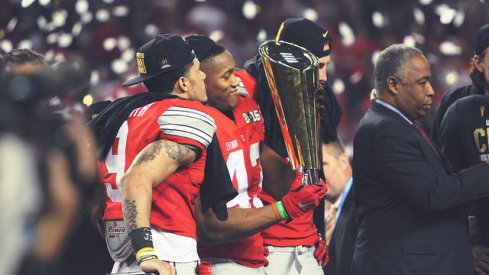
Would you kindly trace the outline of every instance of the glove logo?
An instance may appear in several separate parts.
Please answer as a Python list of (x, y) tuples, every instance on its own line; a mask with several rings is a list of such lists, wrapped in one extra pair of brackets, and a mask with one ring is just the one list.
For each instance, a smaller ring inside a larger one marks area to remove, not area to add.
[(300, 202), (298, 205), (299, 208), (303, 209), (310, 205), (314, 204), (314, 202), (304, 203)]

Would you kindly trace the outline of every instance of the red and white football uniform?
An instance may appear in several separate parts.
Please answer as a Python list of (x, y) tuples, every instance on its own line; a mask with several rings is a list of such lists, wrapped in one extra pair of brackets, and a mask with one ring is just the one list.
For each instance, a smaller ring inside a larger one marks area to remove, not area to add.
[[(267, 245), (278, 246), (297, 246), (301, 245), (306, 246), (313, 246), (318, 239), (317, 231), (313, 221), (313, 213), (312, 211), (297, 219), (295, 219), (287, 223), (280, 223), (272, 226), (261, 232), (264, 239), (264, 243)], [(254, 77), (244, 70), (236, 70), (235, 73), (241, 81), (246, 89), (252, 97), (256, 100), (257, 94), (257, 82)], [(260, 197), (264, 204), (270, 204), (275, 202), (275, 199), (265, 192), (261, 192)], [(292, 183), (291, 189), (294, 189), (298, 187), (302, 184), (300, 176)]]
[[(262, 190), (262, 171), (260, 163), (260, 146), (264, 138), (264, 126), (262, 117), (258, 106), (254, 100), (248, 96), (238, 98), (238, 103), (232, 112), (236, 121), (234, 121), (215, 108), (209, 107), (212, 111), (207, 112), (213, 117), (217, 127), (216, 133), (219, 141), (224, 159), (226, 162), (234, 187), (238, 192), (237, 196), (227, 204), (228, 208), (256, 208), (264, 206), (258, 197)], [(210, 247), (199, 244), (198, 250), (201, 257), (206, 258), (213, 258), (230, 259), (249, 267), (258, 267), (263, 266), (265, 262), (263, 240), (260, 234), (256, 234), (236, 242)]]
[[(282, 247), (297, 246), (301, 245), (304, 246), (314, 246), (319, 239), (316, 228), (313, 222), (313, 211), (309, 211), (308, 213), (287, 223), (278, 223), (268, 228), (261, 232), (262, 236), (263, 236), (265, 245), (269, 245)], [(263, 191), (259, 196), (265, 205), (274, 203), (276, 200), (270, 195)], [(291, 189), (294, 189), (302, 185), (302, 176), (296, 178), (292, 184)]]
[(196, 225), (193, 213), (193, 202), (203, 180), (207, 147), (211, 141), (215, 130), (214, 120), (205, 112), (206, 108), (199, 102), (175, 98), (154, 102), (134, 110), (120, 128), (112, 147), (104, 161), (99, 163), (99, 169), (102, 180), (106, 188), (106, 201), (107, 205), (104, 216), (104, 220), (123, 220), (121, 197), (121, 179), (139, 152), (149, 144), (156, 140), (163, 139), (170, 140), (180, 144), (189, 145), (199, 149), (202, 153), (200, 158), (184, 169), (178, 170), (153, 189), (153, 194), (150, 221), (152, 227), (178, 235), (196, 239)]

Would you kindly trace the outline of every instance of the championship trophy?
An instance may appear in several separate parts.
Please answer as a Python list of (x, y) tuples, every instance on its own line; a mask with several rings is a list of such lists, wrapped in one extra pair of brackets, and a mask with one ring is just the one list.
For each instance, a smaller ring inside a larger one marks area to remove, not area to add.
[(259, 46), (259, 53), (262, 59), (273, 101), (290, 161), (292, 169), (301, 171), (303, 175), (302, 181), (304, 185), (314, 184), (319, 181), (320, 157), (319, 121), (317, 104), (317, 92), (319, 87), (318, 72), (318, 58), (309, 51), (294, 44), (282, 41), (268, 41)]

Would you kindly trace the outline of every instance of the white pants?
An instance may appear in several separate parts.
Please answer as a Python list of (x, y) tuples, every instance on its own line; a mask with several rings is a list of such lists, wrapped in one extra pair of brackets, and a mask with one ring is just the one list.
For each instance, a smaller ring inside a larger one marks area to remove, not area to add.
[(240, 275), (266, 275), (265, 270), (263, 267), (255, 268), (248, 267), (240, 264), (233, 261), (225, 261), (227, 262), (212, 263), (212, 275), (235, 275), (233, 274)]
[[(126, 260), (122, 262), (115, 262), (111, 273), (115, 273), (136, 272), (141, 271), (134, 256), (132, 255)], [(169, 262), (174, 265), (177, 275), (197, 275), (198, 261), (194, 261), (192, 262), (183, 262), (179, 263)]]
[(265, 269), (266, 274), (273, 275), (324, 275), (323, 270), (314, 256), (315, 247), (300, 246), (292, 247), (285, 247), (267, 246), (270, 253), (267, 257), (269, 264)]

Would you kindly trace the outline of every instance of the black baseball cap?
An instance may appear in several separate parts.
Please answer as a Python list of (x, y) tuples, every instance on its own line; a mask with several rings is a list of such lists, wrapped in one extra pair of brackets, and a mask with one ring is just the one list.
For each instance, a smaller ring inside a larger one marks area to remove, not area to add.
[[(305, 48), (310, 51), (319, 58), (329, 55), (331, 51), (331, 37), (328, 31), (312, 21), (304, 18), (289, 18), (282, 23), (276, 36), (276, 40), (277, 44), (281, 40), (287, 42), (292, 43)], [(330, 50), (323, 51), (325, 43), (330, 44)]]
[(185, 38), (185, 39), (193, 49), (198, 60), (201, 61), (208, 57), (211, 53), (217, 46), (216, 42), (215, 42), (207, 36), (203, 35), (190, 35)]
[(195, 57), (194, 52), (190, 46), (181, 36), (174, 34), (163, 34), (157, 36), (139, 48), (136, 54), (136, 59), (138, 68), (139, 76), (124, 82), (122, 86), (130, 86), (142, 82), (150, 80), (164, 73), (171, 72), (183, 67), (192, 62)]
[(485, 48), (489, 47), (489, 23), (481, 27), (477, 32), (475, 37), (474, 50), (474, 54), (479, 55), (481, 55)]

